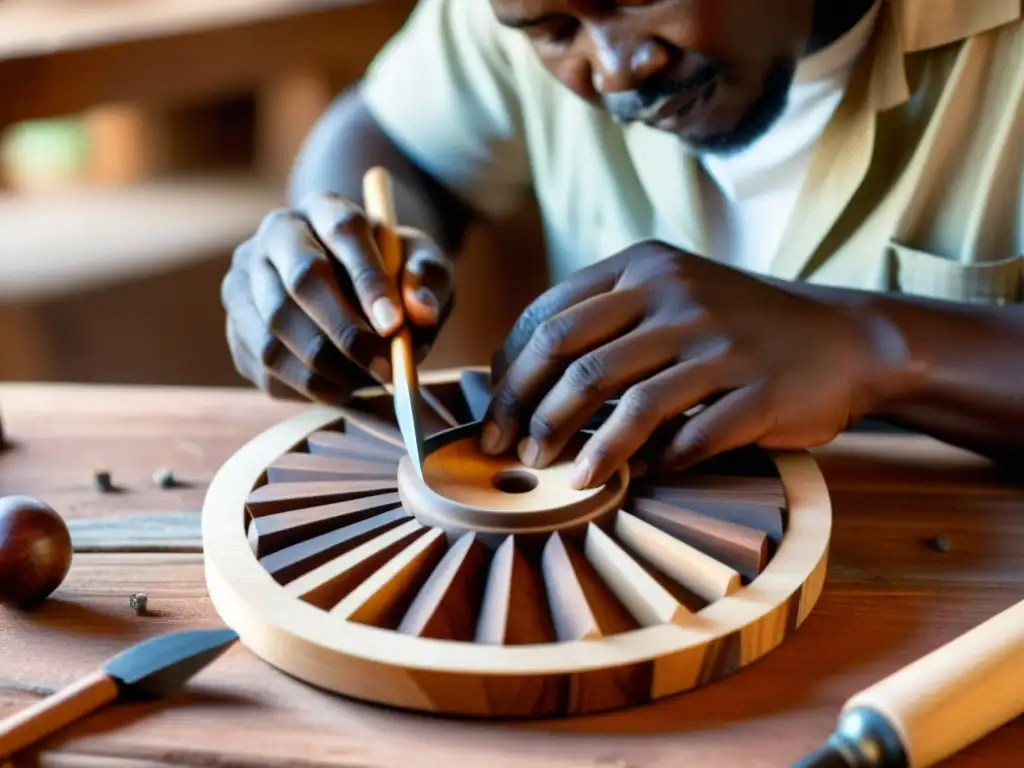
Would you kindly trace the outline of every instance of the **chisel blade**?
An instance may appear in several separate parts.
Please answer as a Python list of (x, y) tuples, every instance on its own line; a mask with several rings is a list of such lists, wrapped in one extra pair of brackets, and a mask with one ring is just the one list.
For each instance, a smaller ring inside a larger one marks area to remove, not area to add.
[(408, 454), (417, 474), (422, 475), (424, 448), (422, 428), (420, 414), (423, 407), (410, 336), (407, 329), (403, 329), (392, 339), (392, 387), (396, 420)]

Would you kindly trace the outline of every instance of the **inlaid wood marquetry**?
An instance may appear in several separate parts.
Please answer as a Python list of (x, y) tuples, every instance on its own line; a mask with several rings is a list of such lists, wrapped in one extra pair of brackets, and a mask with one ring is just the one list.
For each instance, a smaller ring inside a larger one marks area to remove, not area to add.
[(568, 483), (573, 456), (617, 404), (605, 402), (551, 467), (537, 470), (522, 465), (515, 456), (489, 457), (478, 450), (479, 422), (487, 408), (491, 390), (485, 371), (469, 369), (426, 373), (420, 378), (429, 408), (422, 474), (412, 469), (394, 420), (391, 396), (384, 388), (363, 390), (344, 408), (313, 407), (252, 439), (220, 469), (209, 488), (203, 513), (203, 540), (208, 588), (218, 613), (250, 650), (283, 672), (328, 690), (378, 703), (429, 712), (490, 717), (562, 717), (636, 705), (697, 687), (736, 672), (777, 647), (806, 620), (823, 587), (831, 529), (831, 508), (823, 477), (807, 452), (771, 453), (748, 445), (683, 472), (632, 478), (624, 467), (601, 488), (577, 491)]

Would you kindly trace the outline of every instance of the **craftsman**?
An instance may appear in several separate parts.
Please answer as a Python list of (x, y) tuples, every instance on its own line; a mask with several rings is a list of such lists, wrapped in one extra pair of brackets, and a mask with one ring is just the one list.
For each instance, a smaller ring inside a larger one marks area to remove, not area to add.
[[(314, 128), (293, 169), (290, 209), (270, 212), (254, 236), (239, 247), (223, 286), (230, 346), (238, 371), (274, 395), (335, 401), (388, 372), (386, 336), (407, 316), (424, 351), (445, 321), (454, 295), (452, 261), (473, 218), (504, 217), (533, 193), (543, 214), (552, 287), (525, 311), (494, 359), (495, 396), (481, 436), (485, 451), (516, 451), (532, 467), (547, 464), (603, 401), (621, 396), (617, 407), (576, 458), (576, 486), (602, 483), (617, 466), (680, 468), (743, 443), (786, 449), (818, 446), (866, 415), (906, 426), (1001, 460), (1019, 460), (1024, 446), (1024, 23), (1021, 0), (423, 0), (358, 87), (340, 96)], [(362, 174), (376, 164), (393, 173), (408, 262), (400, 293), (384, 279), (360, 203)]]

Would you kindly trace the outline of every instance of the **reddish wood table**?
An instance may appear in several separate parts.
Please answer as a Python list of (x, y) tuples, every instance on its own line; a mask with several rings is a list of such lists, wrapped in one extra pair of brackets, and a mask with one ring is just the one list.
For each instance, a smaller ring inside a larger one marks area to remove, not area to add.
[[(845, 697), (1024, 598), (1024, 490), (996, 477), (983, 461), (924, 438), (874, 435), (846, 435), (816, 452), (833, 495), (835, 526), (828, 581), (818, 606), (799, 633), (763, 660), (713, 685), (641, 709), (559, 722), (502, 724), (453, 721), (386, 710), (322, 693), (280, 674), (238, 645), (194, 679), (188, 689), (160, 703), (118, 706), (92, 716), (46, 741), (20, 764), (91, 768), (154, 766), (544, 766), (776, 768), (789, 765), (825, 738)], [(0, 456), (0, 494), (30, 493), (54, 505), (70, 522), (78, 551), (66, 582), (41, 610), (28, 615), (0, 609), (0, 716), (14, 712), (85, 673), (134, 641), (170, 630), (221, 625), (206, 595), (197, 521), (205, 488), (220, 464), (249, 439), (302, 406), (271, 402), (253, 391), (0, 384), (0, 413), (10, 445)], [(951, 766), (1024, 766), (1024, 720), (1011, 723), (946, 763)], [(166, 465), (189, 487), (162, 491), (154, 485), (151, 474)], [(102, 495), (92, 488), (92, 471), (107, 468), (122, 492)], [(129, 594), (146, 591), (151, 614), (137, 617), (129, 606)], [(948, 537), (947, 553), (925, 545), (934, 536)]]

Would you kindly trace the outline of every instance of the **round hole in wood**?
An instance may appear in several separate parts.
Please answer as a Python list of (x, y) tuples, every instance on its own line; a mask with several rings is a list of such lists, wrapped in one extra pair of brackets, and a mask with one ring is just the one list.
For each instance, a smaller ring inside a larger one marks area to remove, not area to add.
[(507, 470), (495, 473), (492, 479), (492, 485), (501, 492), (511, 494), (521, 494), (530, 492), (538, 486), (537, 476), (524, 470)]

